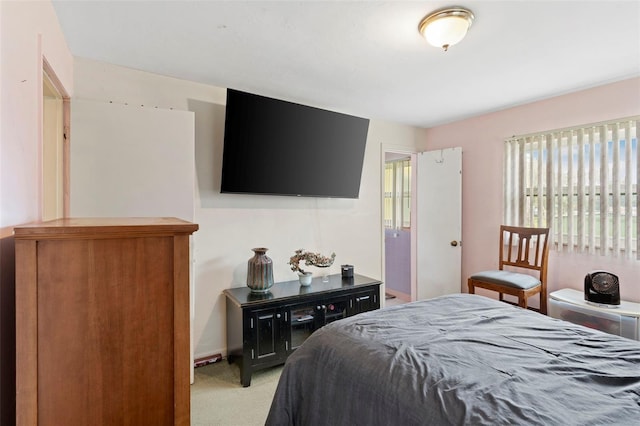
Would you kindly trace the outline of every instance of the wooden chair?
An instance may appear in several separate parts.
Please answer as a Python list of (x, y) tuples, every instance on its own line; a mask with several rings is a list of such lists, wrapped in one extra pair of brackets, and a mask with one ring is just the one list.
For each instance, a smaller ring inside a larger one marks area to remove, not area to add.
[[(499, 269), (476, 273), (469, 277), (468, 282), (469, 294), (475, 293), (475, 288), (481, 288), (498, 292), (500, 301), (515, 304), (504, 300), (503, 295), (507, 294), (518, 298), (518, 306), (538, 311), (543, 314), (547, 313), (547, 278), (548, 241), (549, 228), (533, 228), (508, 226), (502, 225), (500, 231)], [(535, 294), (539, 294), (540, 300), (540, 309), (534, 309), (527, 306), (527, 299)], [(532, 273), (517, 272), (519, 267), (538, 272)]]

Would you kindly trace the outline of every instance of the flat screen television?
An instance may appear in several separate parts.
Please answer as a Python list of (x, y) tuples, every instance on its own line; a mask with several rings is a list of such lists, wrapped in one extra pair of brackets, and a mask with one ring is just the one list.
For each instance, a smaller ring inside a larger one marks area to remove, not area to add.
[(221, 187), (221, 193), (233, 193), (345, 198), (358, 198), (369, 120), (362, 118), (234, 90), (228, 88), (227, 97)]

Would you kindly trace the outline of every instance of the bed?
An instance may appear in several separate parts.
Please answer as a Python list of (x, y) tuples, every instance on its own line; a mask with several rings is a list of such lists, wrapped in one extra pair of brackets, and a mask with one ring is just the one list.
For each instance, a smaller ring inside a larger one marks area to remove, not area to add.
[(317, 331), (288, 359), (282, 372), (266, 423), (270, 425), (537, 425), (640, 425), (640, 342), (607, 334), (519, 308), (478, 295), (456, 294), (368, 312), (330, 324)]

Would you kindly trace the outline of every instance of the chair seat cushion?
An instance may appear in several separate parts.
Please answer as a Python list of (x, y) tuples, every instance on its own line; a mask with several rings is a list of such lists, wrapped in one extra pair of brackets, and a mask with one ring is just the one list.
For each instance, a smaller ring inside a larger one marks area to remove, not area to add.
[(539, 279), (530, 275), (524, 274), (501, 270), (491, 270), (477, 273), (469, 277), (474, 280), (487, 282), (519, 289), (528, 290), (541, 284)]

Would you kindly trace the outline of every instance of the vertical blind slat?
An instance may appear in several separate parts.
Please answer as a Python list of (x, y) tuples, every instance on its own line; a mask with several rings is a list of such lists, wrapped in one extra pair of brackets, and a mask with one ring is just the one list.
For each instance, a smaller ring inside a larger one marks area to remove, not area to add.
[(543, 189), (544, 187), (544, 177), (543, 154), (544, 150), (542, 137), (538, 136), (537, 137), (538, 167), (537, 203), (538, 210), (538, 221), (536, 225), (538, 227), (542, 227), (546, 226), (547, 222), (543, 220), (542, 212), (544, 211), (544, 197), (543, 195), (547, 192)]
[(577, 183), (577, 236), (578, 252), (583, 252), (585, 248), (585, 186), (584, 143), (584, 130), (579, 128), (577, 135), (577, 148), (578, 160)]
[(525, 140), (520, 138), (518, 146), (519, 153), (518, 172), (518, 191), (517, 189), (519, 195), (518, 200), (519, 201), (518, 206), (517, 214), (518, 220), (518, 224), (522, 226), (524, 223), (526, 217), (524, 212), (525, 210), (525, 144)]
[(400, 195), (402, 190), (403, 180), (402, 170), (401, 169), (398, 162), (395, 162), (394, 165), (395, 169), (396, 181), (396, 185), (394, 189), (395, 193), (395, 197), (394, 198), (395, 202), (394, 211), (395, 213), (394, 217), (395, 223), (395, 229), (400, 229), (401, 217), (401, 202)]
[(598, 130), (600, 151), (601, 151), (600, 162), (600, 246), (600, 254), (605, 256), (608, 252), (609, 242), (609, 228), (607, 218), (607, 214), (609, 206), (609, 180), (608, 171), (606, 166), (607, 162), (608, 150), (607, 136), (605, 126), (599, 126)]
[[(640, 204), (638, 196), (640, 188), (640, 147), (638, 143), (638, 139), (640, 136), (640, 121), (636, 119), (635, 126), (636, 154), (636, 193), (635, 197), (636, 203), (636, 210), (640, 208)], [(637, 232), (640, 231), (640, 214), (636, 214), (636, 259), (640, 261), (640, 237), (638, 237)]]
[(397, 230), (397, 197), (396, 199), (397, 191), (397, 179), (396, 166), (395, 161), (392, 165), (392, 204), (393, 202), (392, 211), (392, 227)]
[(624, 143), (625, 152), (624, 157), (625, 161), (624, 186), (624, 241), (625, 258), (632, 259), (632, 241), (633, 229), (632, 212), (633, 206), (632, 202), (633, 198), (632, 189), (632, 143), (631, 122), (627, 120), (624, 124)]
[(595, 147), (595, 132), (593, 127), (588, 130), (589, 138), (589, 216), (589, 253), (594, 254), (596, 250), (596, 219), (595, 210), (596, 202), (595, 204), (596, 196), (596, 173), (595, 166), (596, 162)]
[(514, 205), (517, 199), (518, 195), (515, 191), (514, 186), (514, 150), (513, 141), (509, 141), (505, 146), (507, 165), (505, 172), (508, 177), (507, 198), (504, 204), (508, 206), (505, 218), (505, 223), (516, 224), (515, 218)]
[(624, 257), (628, 259), (632, 259), (633, 248), (632, 244), (633, 226), (632, 218), (629, 213), (633, 211), (633, 186), (631, 181), (633, 177), (633, 170), (631, 169), (633, 152), (631, 149), (631, 142), (632, 138), (631, 131), (631, 122), (625, 120), (623, 129), (624, 133), (624, 184), (624, 222), (623, 226), (624, 232)]
[(573, 248), (575, 243), (574, 236), (575, 231), (574, 226), (574, 194), (575, 196), (574, 187), (574, 163), (573, 159), (574, 153), (574, 139), (575, 135), (574, 132), (569, 132), (567, 136), (567, 181), (566, 185), (567, 189), (566, 191), (567, 195), (567, 250), (569, 253), (573, 252)]
[[(547, 134), (545, 137), (545, 141), (547, 154), (546, 163), (547, 198), (546, 207), (546, 221), (548, 228), (553, 226), (554, 211), (553, 206), (554, 191), (553, 176), (553, 144), (551, 135)], [(552, 247), (555, 239), (553, 232), (549, 232), (549, 243)]]
[(555, 188), (554, 205), (555, 210), (554, 215), (555, 220), (554, 227), (556, 234), (556, 242), (559, 251), (564, 251), (563, 231), (564, 227), (563, 204), (561, 201), (564, 193), (562, 176), (563, 174), (562, 162), (563, 154), (563, 136), (561, 132), (555, 134), (553, 137), (554, 144), (555, 162), (557, 163), (556, 174), (554, 181), (556, 186)]
[(511, 188), (510, 169), (510, 141), (507, 140), (503, 147), (503, 156), (504, 160), (503, 177), (504, 194), (503, 195), (503, 221), (505, 224), (512, 223), (510, 215)]
[(518, 145), (514, 142), (512, 145), (512, 161), (511, 165), (512, 187), (512, 193), (514, 194), (514, 198), (512, 201), (512, 219), (514, 224), (519, 224), (518, 211), (518, 199), (522, 196), (518, 191), (518, 174), (517, 172), (518, 168), (518, 164), (517, 160), (518, 156)]
[(534, 178), (534, 159), (532, 143), (532, 138), (528, 137), (526, 140), (525, 145), (529, 147), (528, 151), (528, 161), (527, 168), (528, 166), (527, 181), (525, 185), (528, 192), (528, 196), (522, 198), (526, 198), (527, 202), (526, 210), (528, 211), (527, 220), (525, 224), (527, 226), (533, 226), (534, 220), (534, 210), (532, 205), (534, 198), (533, 184)]
[(612, 127), (612, 174), (611, 178), (612, 210), (612, 230), (611, 234), (612, 238), (612, 248), (614, 256), (618, 257), (620, 253), (620, 222), (619, 218), (620, 210), (620, 151), (619, 147), (620, 139), (619, 124), (615, 123)]

